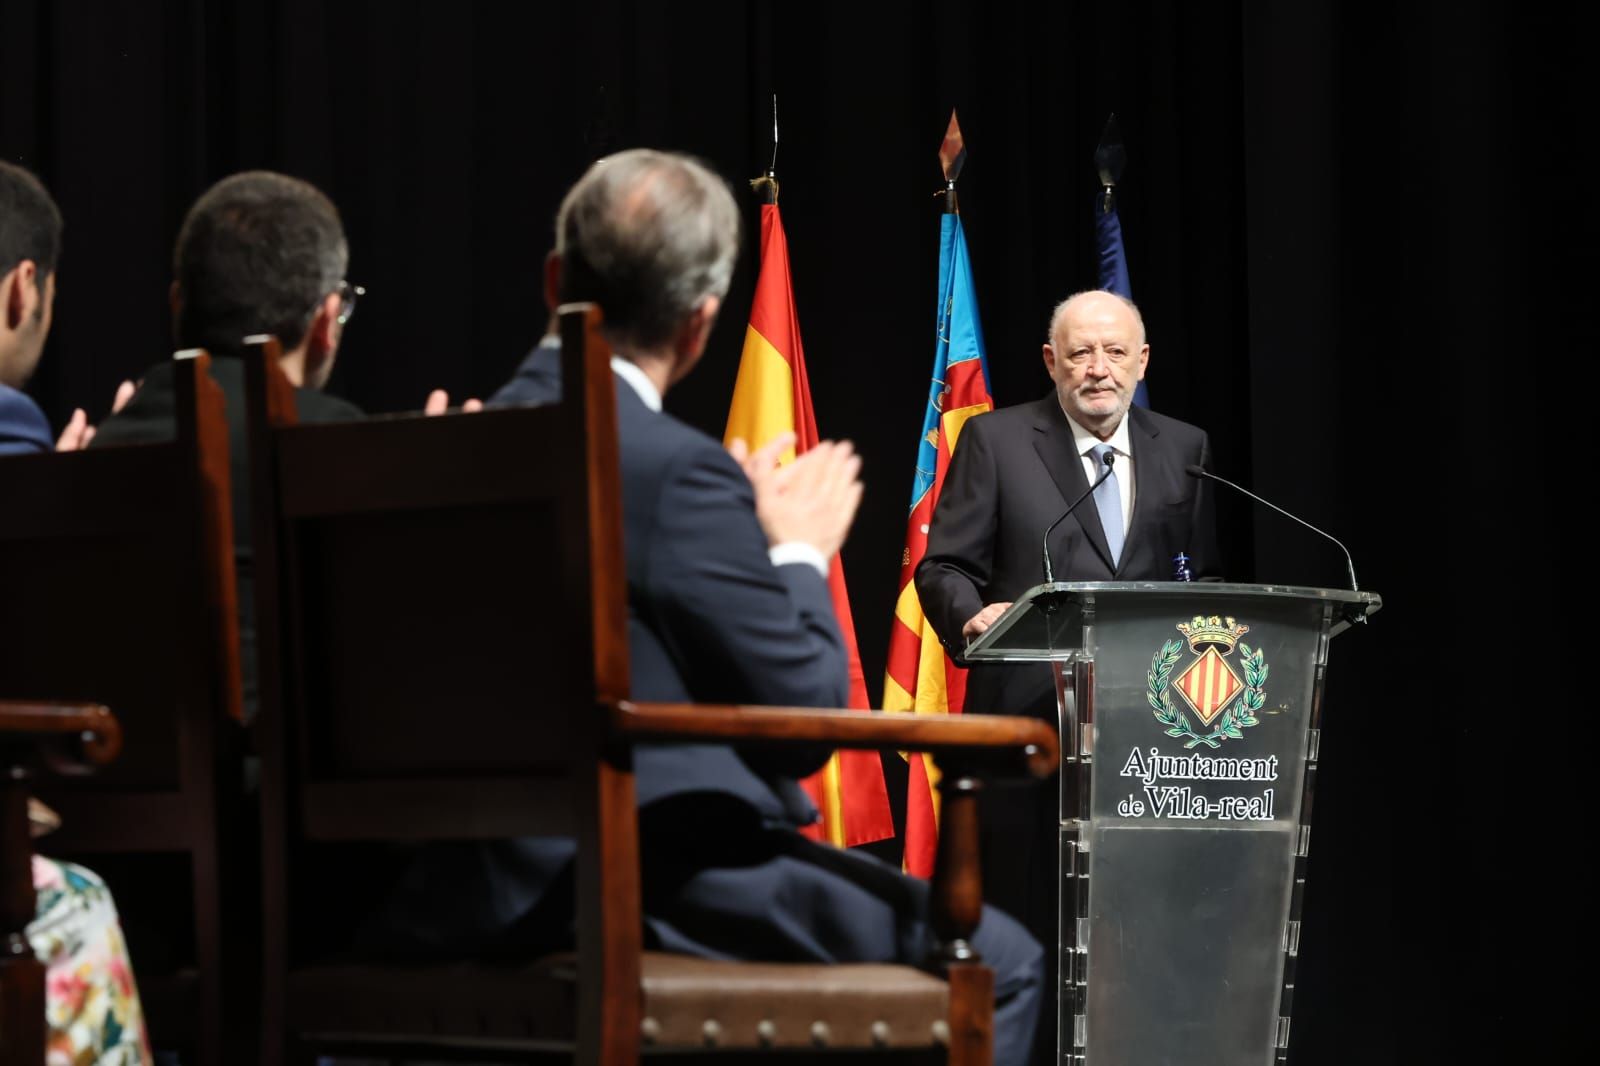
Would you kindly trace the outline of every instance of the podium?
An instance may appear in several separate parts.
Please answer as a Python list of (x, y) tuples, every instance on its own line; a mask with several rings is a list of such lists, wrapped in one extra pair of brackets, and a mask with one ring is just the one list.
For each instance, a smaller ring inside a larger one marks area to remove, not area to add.
[(1321, 699), (1330, 638), (1379, 609), (1381, 598), (1368, 592), (1217, 583), (1059, 582), (1034, 587), (967, 647), (968, 662), (1052, 663), (1061, 737), (1057, 1061), (1062, 1066), (1266, 1066), (1286, 1060), (1320, 734)]

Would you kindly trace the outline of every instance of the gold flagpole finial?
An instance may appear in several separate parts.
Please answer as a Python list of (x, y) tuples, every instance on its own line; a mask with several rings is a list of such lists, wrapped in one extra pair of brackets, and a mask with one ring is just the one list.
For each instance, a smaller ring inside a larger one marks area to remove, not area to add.
[(1119, 182), (1126, 164), (1126, 155), (1115, 114), (1110, 113), (1094, 155), (1095, 164), (1103, 192), (1101, 212), (1108, 213), (1113, 206), (1115, 185)]
[(779, 140), (779, 132), (777, 114), (777, 100), (775, 92), (772, 97), (772, 151), (768, 169), (764, 175), (751, 180), (752, 189), (761, 195), (763, 203), (777, 204), (779, 187), (775, 171)]
[(965, 161), (966, 153), (963, 136), (957, 118), (956, 110), (953, 108), (947, 129), (939, 149), (939, 158), (947, 186), (937, 195), (943, 195), (945, 199), (944, 213), (956, 213), (958, 209), (955, 185)]

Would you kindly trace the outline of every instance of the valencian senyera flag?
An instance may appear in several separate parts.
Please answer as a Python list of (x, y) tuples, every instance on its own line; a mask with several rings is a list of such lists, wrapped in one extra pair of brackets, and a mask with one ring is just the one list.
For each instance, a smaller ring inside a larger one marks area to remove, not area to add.
[[(761, 263), (724, 440), (742, 439), (755, 451), (786, 430), (795, 433), (795, 448), (782, 459), (785, 463), (819, 443), (792, 290), (786, 239), (776, 200), (776, 182), (764, 183), (767, 201), (761, 208)], [(804, 830), (807, 835), (845, 847), (893, 837), (894, 830), (880, 755), (875, 751), (846, 750), (834, 753), (822, 770), (801, 782), (822, 813), (821, 822)], [(829, 580), (834, 607), (848, 656), (850, 679), (850, 707), (866, 711), (870, 706), (858, 651), (842, 563), (837, 557), (830, 561)]]
[[(973, 278), (961, 217), (957, 209), (954, 181), (965, 155), (954, 113), (941, 152), (947, 183), (940, 233), (936, 347), (913, 484), (896, 609), (890, 637), (883, 702), (883, 709), (933, 714), (960, 713), (965, 689), (965, 671), (950, 661), (921, 608), (912, 576), (925, 553), (929, 526), (961, 428), (968, 418), (993, 409)], [(914, 753), (909, 756), (904, 865), (907, 872), (927, 878), (932, 872), (938, 833), (937, 771), (930, 757)]]

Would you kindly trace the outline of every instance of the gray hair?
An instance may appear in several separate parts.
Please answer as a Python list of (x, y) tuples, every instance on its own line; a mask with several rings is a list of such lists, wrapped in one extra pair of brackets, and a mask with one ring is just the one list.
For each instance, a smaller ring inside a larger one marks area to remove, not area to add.
[(708, 295), (721, 299), (729, 288), (739, 244), (740, 212), (726, 183), (703, 164), (685, 155), (636, 148), (596, 161), (563, 200), (556, 222), (556, 252), (562, 257), (561, 301), (593, 301), (604, 310), (606, 332), (615, 340), (652, 350), (668, 342), (683, 322)]
[(1146, 342), (1146, 333), (1142, 315), (1134, 302), (1126, 297), (1108, 290), (1085, 290), (1073, 294), (1056, 305), (1050, 318), (1047, 336), (1047, 342), (1054, 345), (1058, 326), (1071, 305), (1082, 298), (1098, 295), (1110, 296), (1121, 302), (1133, 315), (1138, 331), (1140, 347)]

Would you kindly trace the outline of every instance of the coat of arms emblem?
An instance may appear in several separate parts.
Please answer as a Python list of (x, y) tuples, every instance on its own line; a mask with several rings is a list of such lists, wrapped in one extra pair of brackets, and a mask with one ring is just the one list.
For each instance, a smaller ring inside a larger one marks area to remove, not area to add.
[[(1185, 749), (1203, 745), (1216, 749), (1224, 739), (1241, 739), (1243, 729), (1259, 725), (1258, 713), (1265, 704), (1264, 686), (1269, 672), (1261, 651), (1239, 641), (1249, 628), (1232, 617), (1196, 616), (1189, 622), (1177, 624), (1176, 628), (1185, 637), (1193, 657), (1173, 676), (1183, 655), (1184, 640), (1167, 641), (1151, 660), (1147, 698), (1155, 716), (1169, 736), (1185, 740)], [(1231, 664), (1229, 658), (1237, 648), (1239, 655)]]

